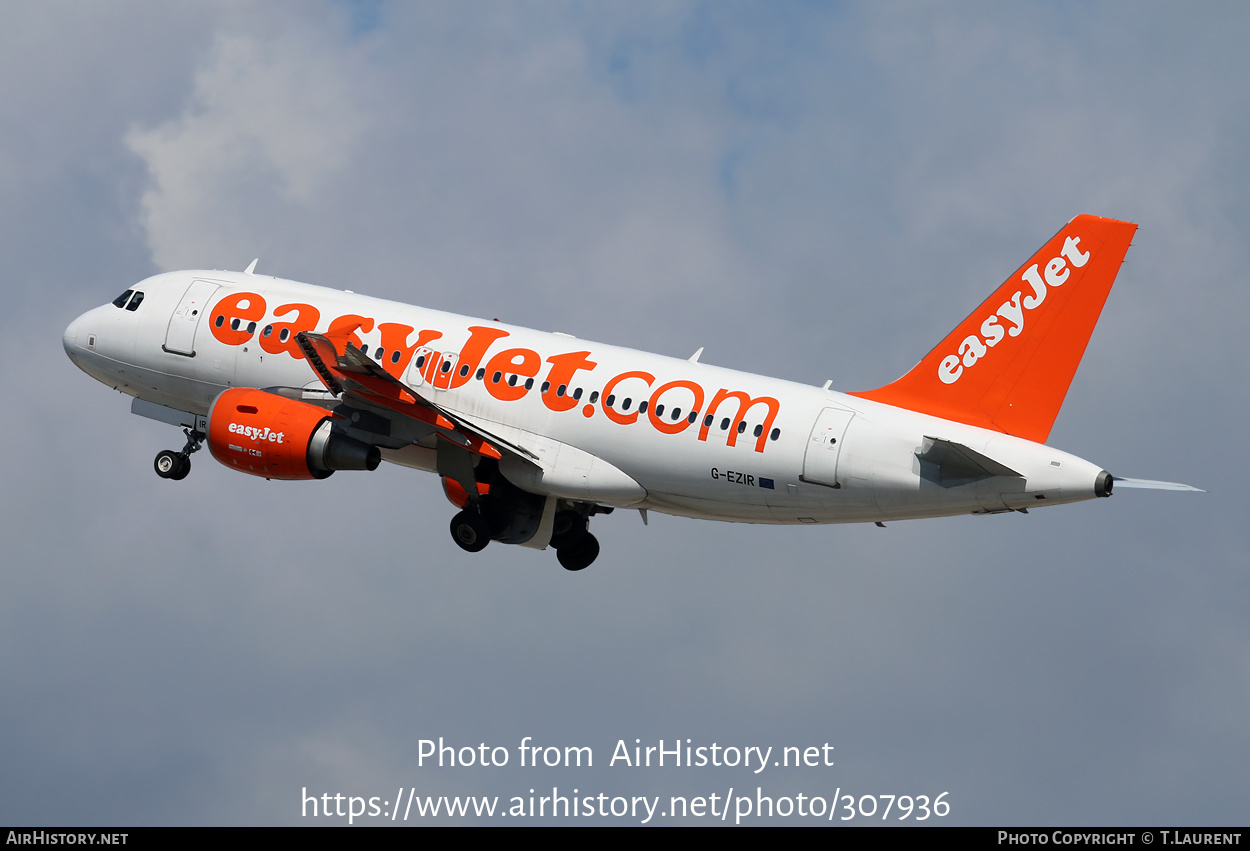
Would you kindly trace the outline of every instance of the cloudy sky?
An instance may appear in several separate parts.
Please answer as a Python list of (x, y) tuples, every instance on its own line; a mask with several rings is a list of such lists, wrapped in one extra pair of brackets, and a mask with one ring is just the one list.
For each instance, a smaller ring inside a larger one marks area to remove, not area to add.
[[(0, 247), (4, 256), (3, 561), (0, 584), (0, 822), (52, 824), (302, 824), (302, 791), (393, 799), (397, 788), (432, 795), (663, 795), (948, 795), (950, 824), (1244, 824), (1250, 776), (1250, 558), (1244, 490), (1250, 193), (1250, 15), (1235, 5), (1058, 2), (1017, 4), (120, 2), (12, 4), (0, 29)], [(60, 349), (64, 325), (149, 274), (181, 268), (240, 268), (259, 255), (258, 271), (684, 357), (704, 345), (703, 361), (846, 390), (875, 388), (905, 372), (1062, 224), (1079, 212), (1128, 219), (1141, 227), (1049, 442), (1122, 475), (1190, 482), (1208, 494), (1139, 493), (1019, 515), (796, 529), (727, 525), (619, 511), (594, 523), (604, 553), (590, 570), (568, 575), (549, 553), (496, 545), (469, 557), (449, 539), (450, 508), (434, 476), (391, 467), (314, 483), (272, 483), (239, 475), (201, 455), (186, 482), (158, 480), (151, 457), (182, 442), (175, 429), (129, 415), (128, 400), (76, 370)], [(821, 768), (628, 768), (608, 763), (617, 740), (743, 747), (834, 746), (835, 765)], [(422, 739), (508, 748), (508, 767), (451, 769), (419, 764)], [(521, 768), (516, 749), (525, 735), (544, 745), (592, 747), (593, 768)]]

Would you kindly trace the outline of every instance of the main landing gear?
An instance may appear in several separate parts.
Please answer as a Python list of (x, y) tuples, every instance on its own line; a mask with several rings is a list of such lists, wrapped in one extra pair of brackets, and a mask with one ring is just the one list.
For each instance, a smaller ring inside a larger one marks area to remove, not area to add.
[[(568, 571), (579, 571), (593, 563), (599, 554), (600, 546), (595, 536), (588, 531), (589, 515), (596, 513), (608, 513), (612, 509), (598, 506), (590, 506), (587, 512), (571, 509), (564, 509), (556, 513), (550, 545), (556, 549), (557, 561)], [(469, 552), (478, 552), (484, 549), (496, 535), (492, 529), (491, 523), (476, 506), (469, 505), (453, 517), (450, 526), (451, 535), (458, 546)]]
[(598, 541), (588, 530), (588, 517), (576, 511), (566, 510), (556, 513), (551, 543), (556, 548), (558, 562), (568, 571), (579, 571), (589, 566), (598, 556), (600, 549)]
[(190, 455), (199, 450), (205, 437), (202, 433), (189, 429), (184, 429), (187, 441), (181, 452), (174, 452), (170, 450), (163, 450), (157, 454), (154, 460), (154, 468), (158, 476), (165, 479), (180, 480), (187, 476), (191, 469)]
[(490, 526), (482, 515), (472, 506), (463, 510), (453, 517), (450, 528), (453, 539), (463, 549), (469, 552), (478, 552), (485, 548), (491, 539), (491, 533)]

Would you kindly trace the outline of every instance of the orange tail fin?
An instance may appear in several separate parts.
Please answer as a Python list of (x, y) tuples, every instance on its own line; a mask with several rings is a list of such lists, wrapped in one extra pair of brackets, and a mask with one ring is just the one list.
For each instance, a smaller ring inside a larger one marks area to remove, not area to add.
[(884, 387), (851, 395), (976, 426), (993, 429), (1038, 442), (1046, 440), (1137, 228), (1136, 224), (1082, 214), (1071, 221), (905, 376)]

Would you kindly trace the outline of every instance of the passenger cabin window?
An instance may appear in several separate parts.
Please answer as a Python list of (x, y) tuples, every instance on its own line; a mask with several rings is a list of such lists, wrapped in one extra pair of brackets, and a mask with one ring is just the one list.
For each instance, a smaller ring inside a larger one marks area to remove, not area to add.
[(534, 378), (528, 378), (525, 382), (525, 388), (527, 391), (532, 389), (534, 385)]

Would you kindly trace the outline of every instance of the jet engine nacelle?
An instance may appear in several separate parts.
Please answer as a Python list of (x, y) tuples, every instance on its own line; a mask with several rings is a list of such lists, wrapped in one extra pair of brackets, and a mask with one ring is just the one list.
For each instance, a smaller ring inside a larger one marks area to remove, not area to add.
[(237, 388), (224, 391), (215, 399), (209, 411), (207, 442), (212, 456), (221, 463), (239, 471), (269, 479), (295, 480), (324, 479), (337, 470), (375, 470), (381, 461), (380, 450), (335, 431), (333, 423), (335, 415), (323, 408), (256, 389)]

